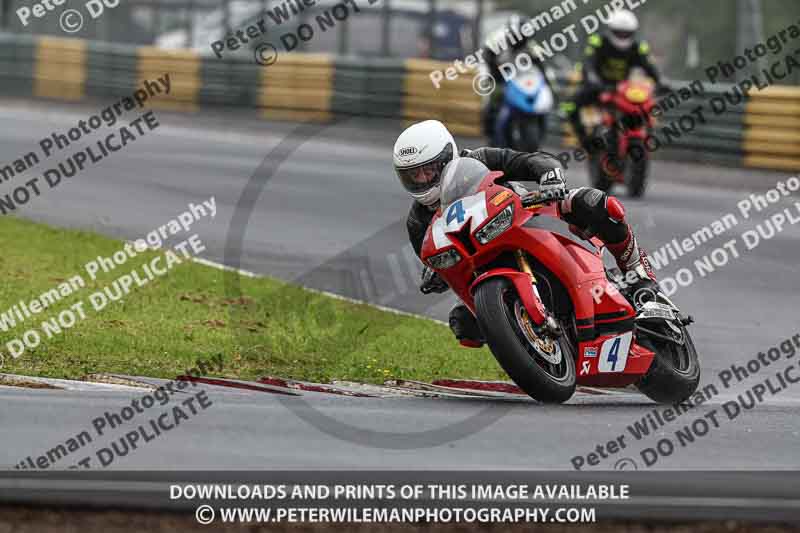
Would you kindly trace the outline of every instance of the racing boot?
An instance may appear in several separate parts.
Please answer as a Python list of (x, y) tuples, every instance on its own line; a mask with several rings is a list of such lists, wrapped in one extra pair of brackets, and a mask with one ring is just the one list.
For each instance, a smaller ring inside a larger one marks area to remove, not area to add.
[(485, 342), (476, 318), (465, 305), (459, 303), (452, 308), (449, 317), (449, 325), (455, 336), (462, 346), (474, 348), (479, 348), (483, 346)]
[(639, 247), (635, 236), (630, 226), (626, 224), (627, 234), (623, 241), (615, 244), (606, 243), (606, 247), (614, 257), (619, 268), (624, 276), (620, 281), (620, 291), (637, 310), (648, 301), (656, 301), (660, 290), (657, 281), (655, 274), (643, 249)]

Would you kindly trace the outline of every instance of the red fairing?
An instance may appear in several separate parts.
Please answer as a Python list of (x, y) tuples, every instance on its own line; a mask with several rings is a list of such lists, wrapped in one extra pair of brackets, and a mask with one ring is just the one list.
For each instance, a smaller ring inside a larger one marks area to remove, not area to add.
[[(533, 322), (542, 326), (546, 316), (546, 309), (530, 276), (514, 267), (513, 252), (522, 250), (556, 277), (566, 289), (574, 310), (578, 339), (576, 366), (577, 383), (586, 385), (625, 386), (636, 382), (649, 368), (654, 354), (637, 344), (633, 334), (634, 310), (625, 298), (608, 282), (600, 253), (602, 245), (596, 238), (590, 241), (594, 249), (570, 235), (567, 224), (560, 220), (555, 205), (528, 209), (523, 208), (521, 200), (512, 190), (493, 182), (503, 174), (494, 172), (485, 177), (476, 193), (444, 207), (445, 213), (437, 212), (426, 234), (421, 255), (427, 265), (431, 257), (454, 249), (461, 259), (451, 267), (436, 270), (464, 303), (475, 313), (474, 293), (477, 287), (489, 278), (504, 277), (511, 282)], [(510, 227), (485, 244), (480, 243), (474, 235), (512, 204), (513, 215)], [(612, 216), (624, 218), (624, 210), (617, 200), (611, 196), (608, 207)], [(457, 219), (452, 211), (459, 201), (463, 203)], [(551, 230), (551, 225), (563, 225), (563, 232)], [(601, 365), (598, 361), (601, 353), (606, 353)], [(617, 361), (609, 367), (609, 360)]]
[[(602, 122), (606, 127), (615, 129), (617, 140), (616, 155), (623, 160), (627, 157), (632, 139), (646, 141), (654, 124), (653, 118), (650, 114), (655, 106), (655, 102), (652, 84), (644, 82), (628, 80), (618, 83), (615, 91), (607, 91), (601, 94), (599, 98), (603, 108)], [(612, 173), (608, 173), (618, 182), (624, 182), (624, 172)]]
[(577, 372), (577, 382), (585, 386), (608, 387), (623, 387), (629, 385), (631, 375), (639, 376), (645, 374), (649, 368), (654, 356), (653, 352), (635, 343), (631, 343), (630, 350), (627, 355), (623, 373), (601, 371), (601, 356), (602, 348), (609, 342), (614, 342), (615, 335), (604, 335), (591, 341), (580, 344), (579, 353), (579, 362), (576, 366)]
[(616, 107), (625, 114), (636, 115), (649, 114), (655, 105), (652, 86), (648, 83), (638, 82), (627, 80), (618, 84), (616, 91), (611, 99)]
[(528, 275), (513, 269), (499, 268), (483, 274), (476, 279), (470, 287), (470, 294), (474, 296), (475, 288), (483, 282), (492, 277), (504, 277), (510, 280), (515, 286), (524, 306), (532, 319), (538, 325), (543, 325), (545, 318), (545, 309), (542, 303), (535, 295)]

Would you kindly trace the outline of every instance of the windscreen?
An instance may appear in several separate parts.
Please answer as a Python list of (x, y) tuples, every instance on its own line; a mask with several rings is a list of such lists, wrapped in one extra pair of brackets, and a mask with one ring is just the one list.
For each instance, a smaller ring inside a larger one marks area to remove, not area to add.
[(481, 183), (490, 171), (484, 164), (477, 160), (468, 157), (454, 159), (446, 166), (443, 171), (441, 194), (441, 203), (443, 211), (456, 200), (476, 193)]

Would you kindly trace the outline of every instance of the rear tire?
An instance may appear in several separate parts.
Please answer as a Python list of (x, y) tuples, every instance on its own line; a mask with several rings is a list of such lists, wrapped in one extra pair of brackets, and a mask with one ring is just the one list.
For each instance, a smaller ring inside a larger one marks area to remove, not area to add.
[(602, 164), (602, 156), (599, 154), (595, 154), (589, 157), (589, 170), (591, 186), (604, 192), (608, 192), (612, 186), (612, 182), (610, 178), (604, 170)]
[(539, 354), (525, 335), (514, 313), (515, 302), (519, 302), (519, 296), (509, 280), (500, 277), (487, 280), (476, 289), (475, 296), (477, 318), (487, 344), (500, 365), (516, 384), (534, 399), (544, 403), (561, 403), (566, 401), (574, 394), (576, 383), (575, 360), (573, 350), (564, 333), (554, 341), (560, 350), (561, 358), (558, 364), (548, 362)]
[(672, 404), (680, 403), (691, 397), (699, 385), (700, 373), (699, 357), (694, 344), (685, 326), (680, 327), (685, 339), (683, 347), (667, 341), (650, 338), (643, 334), (638, 341), (641, 345), (654, 352), (655, 356), (649, 370), (636, 386), (639, 390), (657, 403)]
[[(645, 192), (647, 184), (647, 179), (649, 171), (649, 159), (643, 143), (637, 140), (631, 142), (630, 172), (629, 189), (631, 197), (635, 198), (639, 198), (643, 196)], [(635, 153), (642, 154), (638, 159), (631, 154)]]

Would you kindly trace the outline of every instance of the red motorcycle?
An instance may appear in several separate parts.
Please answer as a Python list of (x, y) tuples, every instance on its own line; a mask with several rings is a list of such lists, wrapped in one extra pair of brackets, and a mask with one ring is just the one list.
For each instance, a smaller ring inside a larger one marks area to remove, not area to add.
[(600, 94), (601, 112), (600, 123), (594, 128), (593, 137), (601, 140), (602, 149), (592, 154), (589, 160), (591, 183), (596, 188), (607, 192), (614, 184), (627, 184), (631, 197), (642, 197), (645, 191), (649, 169), (649, 157), (645, 145), (645, 141), (655, 124), (653, 118), (650, 114), (655, 104), (653, 86), (649, 82), (628, 80), (618, 83), (614, 91), (605, 91)]
[(512, 188), (496, 183), (503, 173), (489, 171), (485, 165), (471, 158), (456, 158), (443, 170), (441, 204), (429, 227), (422, 248), (422, 260), (440, 275), (477, 318), (481, 330), (492, 353), (513, 381), (535, 400), (559, 404), (572, 397), (576, 384), (605, 387), (623, 387), (633, 384), (656, 402), (675, 403), (687, 399), (697, 388), (700, 371), (696, 349), (686, 328), (691, 322), (662, 294), (642, 305), (638, 314), (620, 291), (620, 282), (611, 278), (619, 273), (605, 270), (602, 259), (603, 244), (600, 240), (582, 241), (568, 231), (568, 225), (559, 218), (555, 204), (566, 192), (550, 191), (519, 195)]

